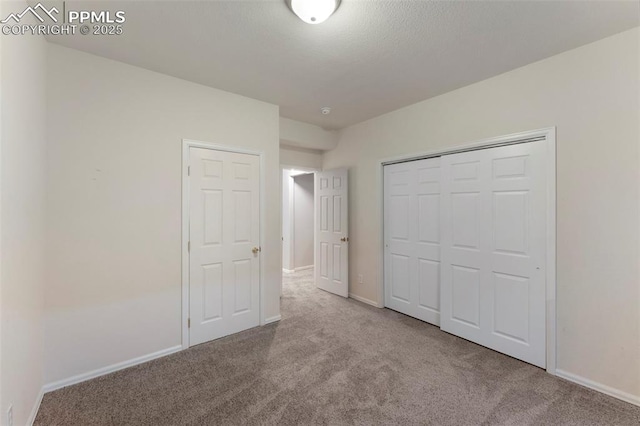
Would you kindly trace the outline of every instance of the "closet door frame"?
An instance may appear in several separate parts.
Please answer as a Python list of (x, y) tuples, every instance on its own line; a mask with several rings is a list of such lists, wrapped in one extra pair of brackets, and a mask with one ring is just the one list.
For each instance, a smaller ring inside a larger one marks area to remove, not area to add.
[(556, 354), (557, 350), (556, 341), (556, 126), (547, 128), (528, 131), (480, 140), (467, 144), (452, 147), (383, 159), (378, 162), (377, 181), (380, 189), (379, 196), (380, 228), (379, 264), (378, 307), (383, 308), (385, 297), (384, 279), (385, 275), (384, 266), (385, 239), (384, 224), (384, 166), (402, 162), (417, 160), (463, 152), (530, 142), (544, 140), (546, 147), (546, 214), (546, 272), (545, 276), (546, 286), (546, 370), (549, 374), (556, 375)]

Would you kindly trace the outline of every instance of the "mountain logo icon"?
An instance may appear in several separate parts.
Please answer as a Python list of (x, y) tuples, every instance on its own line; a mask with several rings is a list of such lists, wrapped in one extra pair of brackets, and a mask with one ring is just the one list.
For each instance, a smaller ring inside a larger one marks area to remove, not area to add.
[(16, 23), (19, 23), (22, 18), (29, 13), (36, 17), (43, 24), (45, 21), (44, 17), (48, 16), (53, 22), (57, 22), (57, 19), (54, 15), (55, 12), (56, 16), (59, 12), (58, 8), (53, 7), (50, 9), (48, 9), (39, 2), (35, 7), (28, 6), (23, 12), (17, 14), (13, 13), (9, 14), (4, 20), (0, 21), (3, 24), (7, 23), (12, 20)]

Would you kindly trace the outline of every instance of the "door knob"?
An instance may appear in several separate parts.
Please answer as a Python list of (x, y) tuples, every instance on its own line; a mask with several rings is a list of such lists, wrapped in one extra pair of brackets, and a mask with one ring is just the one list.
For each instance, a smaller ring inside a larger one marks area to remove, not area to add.
[(256, 254), (260, 251), (262, 250), (258, 247), (253, 247), (252, 250), (253, 253)]
[(339, 240), (343, 242), (348, 242), (349, 240), (349, 238), (347, 237), (343, 237)]

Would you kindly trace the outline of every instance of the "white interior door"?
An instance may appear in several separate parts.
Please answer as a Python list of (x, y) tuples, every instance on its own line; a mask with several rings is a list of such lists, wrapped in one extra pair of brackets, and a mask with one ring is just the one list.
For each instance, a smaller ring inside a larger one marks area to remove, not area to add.
[(441, 329), (541, 367), (545, 367), (545, 239), (546, 203), (545, 142), (541, 141), (442, 156), (441, 200), (442, 237), (441, 246), (442, 267), (441, 274)]
[(190, 346), (218, 338), (259, 325), (259, 287), (260, 283), (259, 222), (259, 156), (192, 147), (190, 151), (189, 204), (190, 208), (189, 219), (190, 250), (189, 255), (189, 309), (190, 319), (189, 342)]
[(315, 202), (316, 215), (315, 224), (315, 281), (317, 287), (344, 297), (348, 297), (348, 169), (337, 169), (316, 173)]
[(435, 325), (440, 325), (440, 157), (384, 166), (384, 202), (385, 306)]

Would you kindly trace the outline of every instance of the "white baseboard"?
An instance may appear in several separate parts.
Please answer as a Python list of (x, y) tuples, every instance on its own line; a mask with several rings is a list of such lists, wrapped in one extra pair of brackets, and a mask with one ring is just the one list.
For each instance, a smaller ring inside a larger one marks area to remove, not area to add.
[(182, 345), (179, 345), (172, 347), (149, 354), (101, 368), (47, 384), (43, 387), (44, 393), (50, 392), (61, 388), (82, 382), (117, 371), (156, 359), (165, 356), (169, 355), (182, 350)]
[(295, 270), (291, 270), (283, 268), (284, 269), (282, 269), (284, 273), (291, 273), (295, 272)]
[(281, 315), (278, 315), (265, 319), (264, 324), (265, 325), (276, 322), (281, 320)]
[(45, 392), (44, 387), (42, 387), (37, 398), (31, 412), (26, 424), (30, 426), (32, 426), (35, 421), (38, 412)]
[(314, 265), (307, 265), (309, 266), (298, 267), (294, 269), (294, 272), (299, 272), (305, 270), (313, 269), (314, 267)]
[(556, 376), (563, 378), (567, 380), (597, 391), (629, 403), (640, 406), (640, 396), (633, 395), (597, 382), (591, 380), (565, 371), (560, 369), (555, 369)]
[(353, 298), (353, 299), (366, 304), (376, 307), (381, 307), (378, 303), (363, 297), (356, 295), (352, 293), (350, 293), (348, 294), (349, 298)]

